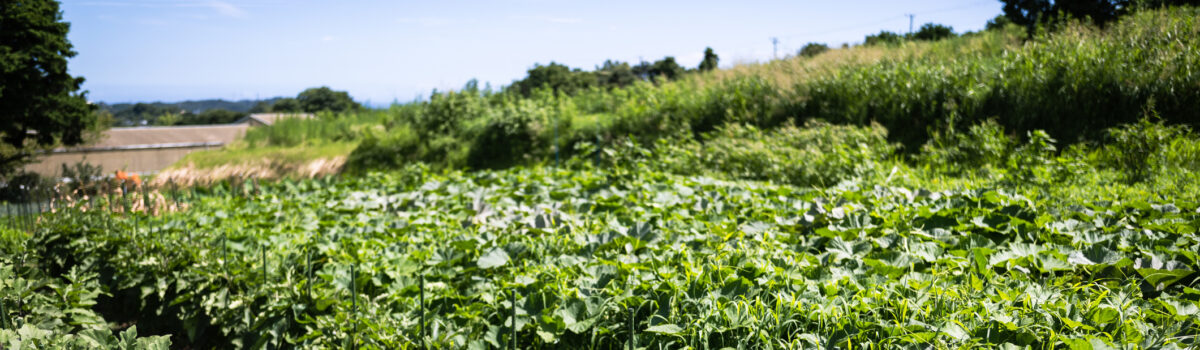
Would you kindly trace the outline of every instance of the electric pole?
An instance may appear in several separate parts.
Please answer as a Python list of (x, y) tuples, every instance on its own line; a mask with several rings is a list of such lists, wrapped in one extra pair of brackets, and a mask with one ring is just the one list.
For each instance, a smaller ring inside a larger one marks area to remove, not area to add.
[(914, 14), (907, 14), (910, 20), (910, 22), (908, 34), (911, 36), (913, 31), (913, 26)]
[(771, 39), (773, 46), (773, 59), (777, 59), (777, 45), (779, 41), (777, 37), (772, 37)]

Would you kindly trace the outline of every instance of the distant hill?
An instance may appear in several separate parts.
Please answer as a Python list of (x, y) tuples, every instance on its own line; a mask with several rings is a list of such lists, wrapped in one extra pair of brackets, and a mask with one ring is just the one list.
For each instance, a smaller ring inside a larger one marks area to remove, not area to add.
[(99, 105), (102, 110), (115, 114), (133, 109), (136, 105), (140, 104), (149, 106), (159, 110), (172, 110), (178, 113), (180, 111), (186, 111), (194, 114), (198, 114), (211, 109), (223, 109), (238, 112), (248, 112), (256, 105), (260, 102), (264, 102), (269, 105), (282, 97), (274, 97), (274, 98), (259, 100), (247, 100), (229, 101), (221, 99), (213, 99), (192, 101), (172, 102), (128, 103), (123, 103), (109, 104), (101, 102)]
[(221, 99), (214, 99), (176, 102), (124, 103), (109, 104), (102, 102), (98, 104), (101, 112), (111, 113), (117, 126), (133, 126), (155, 124), (157, 120), (165, 115), (177, 115), (183, 120), (183, 124), (206, 123), (202, 121), (188, 122), (192, 116), (204, 115), (209, 111), (229, 111), (239, 115), (253, 112), (257, 112), (256, 107), (263, 109), (271, 105), (282, 97), (275, 97), (261, 100), (247, 100), (229, 101)]

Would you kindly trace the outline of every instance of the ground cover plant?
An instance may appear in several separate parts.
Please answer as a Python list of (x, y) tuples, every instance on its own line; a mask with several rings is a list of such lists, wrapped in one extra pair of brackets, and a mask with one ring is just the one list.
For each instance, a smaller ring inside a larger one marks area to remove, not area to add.
[(583, 89), (567, 94), (538, 88), (514, 94), (467, 88), (379, 111), (289, 121), (250, 131), (243, 143), (221, 152), (191, 156), (206, 167), (276, 154), (298, 162), (313, 154), (348, 158), (343, 176), (269, 182), (241, 176), (200, 187), (111, 186), (63, 201), (35, 196), (0, 228), (0, 340), (9, 348), (97, 347), (278, 348), (848, 349), (883, 348), (1189, 349), (1198, 346), (1200, 322), (1200, 137), (1195, 132), (1196, 9), (1178, 8), (1134, 14), (1101, 30), (1067, 24), (1058, 32), (1023, 41), (1024, 30), (1012, 27), (942, 41), (865, 47), (612, 89)]
[[(930, 154), (978, 153), (990, 149), (1018, 149), (988, 162), (990, 170), (958, 170), (950, 184), (936, 181), (918, 164), (891, 163), (888, 175), (853, 170), (827, 182), (800, 186), (741, 180), (743, 172), (688, 174), (661, 165), (679, 155), (633, 144), (548, 165), (489, 171), (438, 171), (423, 165), (361, 176), (260, 184), (253, 181), (225, 184), (194, 193), (142, 194), (142, 212), (125, 197), (96, 197), (92, 203), (63, 208), (28, 237), (44, 270), (99, 274), (99, 316), (136, 325), (141, 334), (170, 334), (174, 344), (202, 348), (629, 348), (971, 348), (1188, 348), (1196, 344), (1200, 292), (1196, 290), (1199, 214), (1195, 191), (1164, 192), (1172, 181), (1194, 181), (1187, 169), (1156, 163), (1151, 174), (1171, 181), (1122, 181), (1125, 173), (1102, 170), (1118, 146), (1079, 151), (1074, 161), (1024, 162), (1048, 143), (997, 141), (1005, 132), (985, 124), (962, 140), (929, 147)], [(1159, 145), (1200, 145), (1195, 134), (1149, 121), (1111, 131), (1134, 140), (1175, 132)], [(1073, 181), (1056, 180), (1053, 170), (1065, 163), (1092, 168)], [(871, 140), (873, 132), (810, 127), (813, 133)], [(805, 139), (806, 131), (789, 131), (780, 140)], [(1023, 168), (1032, 174), (1015, 180), (1007, 175)], [(1113, 178), (1112, 190), (1096, 184)], [(1061, 189), (1038, 187), (1049, 180)], [(104, 210), (110, 198), (119, 210)]]

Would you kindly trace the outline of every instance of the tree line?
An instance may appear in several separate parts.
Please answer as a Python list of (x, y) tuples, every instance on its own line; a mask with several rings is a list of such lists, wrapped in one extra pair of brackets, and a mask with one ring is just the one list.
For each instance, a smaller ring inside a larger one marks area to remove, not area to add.
[(246, 100), (232, 102), (221, 100), (188, 101), (176, 103), (131, 103), (110, 105), (102, 103), (98, 105), (98, 119), (103, 124), (114, 126), (173, 126), (222, 124), (233, 123), (253, 113), (315, 113), (326, 112), (339, 113), (356, 111), (364, 107), (352, 99), (348, 92), (334, 90), (325, 86), (306, 89), (294, 97), (278, 97), (265, 100), (252, 101)]
[(672, 55), (653, 62), (643, 61), (635, 65), (615, 60), (607, 60), (590, 72), (553, 62), (545, 65), (537, 64), (528, 70), (525, 77), (515, 81), (504, 90), (504, 92), (518, 94), (524, 97), (530, 97), (536, 89), (547, 88), (557, 93), (574, 94), (575, 92), (592, 88), (619, 88), (628, 86), (637, 81), (660, 82), (676, 80), (692, 72), (704, 72), (716, 69), (720, 58), (711, 47), (705, 49), (703, 59), (695, 69), (688, 69), (679, 64)]

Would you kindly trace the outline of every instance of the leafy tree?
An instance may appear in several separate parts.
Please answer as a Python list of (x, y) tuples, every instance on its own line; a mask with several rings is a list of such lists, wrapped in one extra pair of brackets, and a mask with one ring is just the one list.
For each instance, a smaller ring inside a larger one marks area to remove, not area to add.
[(628, 63), (610, 60), (606, 60), (602, 66), (598, 67), (595, 71), (596, 79), (599, 85), (609, 87), (624, 87), (632, 84), (638, 77)]
[(808, 43), (799, 50), (797, 54), (803, 57), (813, 57), (825, 52), (829, 50), (829, 48), (826, 44), (820, 43)]
[(889, 31), (881, 31), (879, 34), (865, 36), (864, 45), (868, 46), (897, 44), (903, 41), (903, 36)]
[(1200, 4), (1199, 0), (1050, 0), (999, 0), (1004, 4), (1003, 9), (1004, 16), (1012, 22), (1026, 27), (1030, 34), (1034, 32), (1037, 25), (1050, 23), (1063, 17), (1081, 19), (1086, 18), (1102, 26), (1115, 20), (1125, 14), (1138, 7), (1157, 7), (1173, 5), (1195, 5)]
[(211, 109), (200, 113), (201, 114), (184, 117), (177, 125), (199, 125), (222, 124), (226, 124), (233, 123), (247, 115), (244, 113), (222, 109)]
[(573, 69), (561, 64), (552, 62), (547, 65), (534, 64), (536, 65), (527, 71), (527, 77), (512, 84), (510, 88), (524, 96), (528, 97), (538, 88), (547, 87), (556, 92), (571, 94), (591, 86), (595, 83), (595, 78), (588, 73), (577, 68)]
[(1007, 17), (1002, 14), (992, 19), (987, 22), (985, 26), (985, 30), (996, 30), (1001, 29), (1013, 22)]
[(180, 124), (182, 122), (182, 118), (180, 114), (171, 113), (167, 113), (158, 117), (154, 120), (153, 124), (159, 126), (171, 126)]
[(265, 113), (269, 111), (272, 105), (265, 101), (257, 101), (253, 107), (248, 110), (248, 113)]
[(699, 65), (698, 70), (703, 72), (706, 71), (710, 71), (716, 69), (718, 65), (719, 58), (709, 46), (705, 50), (703, 59)]
[(650, 75), (652, 79), (656, 79), (658, 77), (664, 77), (668, 80), (673, 80), (683, 75), (686, 69), (679, 65), (672, 56), (668, 56), (654, 63), (650, 70)]
[(631, 68), (634, 75), (643, 80), (650, 80), (652, 77), (653, 64), (649, 62), (645, 61), (641, 61), (636, 65)]
[(283, 113), (290, 113), (301, 112), (302, 108), (300, 104), (296, 99), (292, 98), (281, 98), (274, 102), (270, 107), (270, 112)]
[(923, 24), (918, 31), (912, 35), (915, 40), (936, 41), (948, 38), (954, 37), (955, 35), (952, 27), (931, 23)]
[(322, 86), (315, 88), (310, 88), (303, 91), (298, 95), (296, 99), (302, 111), (312, 113), (327, 111), (338, 113), (360, 109), (361, 105), (354, 101), (346, 91), (335, 91), (326, 86)]
[(76, 55), (67, 39), (70, 24), (63, 21), (58, 1), (49, 0), (25, 0), (21, 1), (6, 1), (0, 5), (0, 117), (0, 171), (0, 175), (9, 174), (24, 164), (33, 160), (38, 151), (60, 145), (69, 146), (81, 144), (89, 134), (99, 129), (94, 106), (88, 103), (85, 92), (80, 91), (84, 78), (68, 75), (67, 59)]

